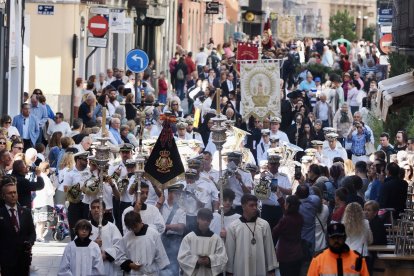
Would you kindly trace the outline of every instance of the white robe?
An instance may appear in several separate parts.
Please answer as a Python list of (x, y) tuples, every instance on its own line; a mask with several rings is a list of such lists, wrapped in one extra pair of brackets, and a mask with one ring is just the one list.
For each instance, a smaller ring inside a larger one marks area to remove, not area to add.
[[(157, 231), (160, 234), (164, 233), (165, 229), (165, 222), (158, 208), (152, 205), (148, 204), (146, 204), (148, 209), (140, 211), (141, 218), (143, 223), (147, 224), (152, 228)], [(124, 218), (127, 213), (134, 210), (134, 206), (129, 206), (131, 207), (126, 208), (122, 214), (122, 226), (124, 235), (130, 231), (126, 228), (124, 221)]]
[[(221, 214), (217, 213), (219, 212), (214, 212), (213, 214), (213, 218), (210, 225), (210, 230), (216, 234), (219, 236), (222, 228), (221, 223)], [(228, 216), (225, 215), (224, 218), (224, 228), (227, 229), (231, 224), (234, 221), (240, 218), (241, 215), (236, 213), (233, 214)]]
[(65, 248), (63, 255), (61, 259), (60, 267), (58, 272), (58, 276), (79, 276), (102, 275), (106, 275), (105, 273), (103, 261), (101, 256), (101, 252), (99, 246), (95, 242), (91, 242), (87, 247), (77, 247), (74, 241), (71, 241)]
[[(101, 250), (105, 251), (110, 256), (115, 259), (116, 257), (116, 251), (114, 247), (116, 243), (117, 243), (123, 238), (117, 227), (113, 223), (109, 222), (102, 228), (101, 236), (102, 244)], [(114, 262), (104, 261), (105, 275), (116, 275), (121, 273), (119, 266), (116, 266)], [(90, 237), (91, 240), (96, 240), (99, 234), (99, 229), (92, 224), (92, 233)]]
[[(194, 276), (198, 276), (217, 275), (224, 270), (227, 262), (227, 258), (224, 243), (218, 235), (214, 234), (210, 237), (197, 236), (193, 231), (184, 237), (180, 247), (177, 259), (183, 272), (183, 275)], [(197, 261), (200, 256), (208, 256), (210, 259), (211, 267), (200, 266), (196, 268)]]
[(129, 260), (135, 263), (141, 264), (143, 266), (137, 271), (133, 270), (124, 274), (129, 275), (139, 275), (154, 276), (159, 275), (159, 272), (169, 264), (169, 260), (162, 243), (160, 236), (157, 231), (149, 227), (144, 235), (135, 235), (135, 233), (130, 231), (117, 243), (116, 247), (117, 257), (115, 262), (118, 266), (122, 265), (125, 261)]
[[(268, 272), (278, 267), (273, 242), (271, 230), (268, 222), (260, 218), (257, 218), (254, 238), (256, 239), (256, 244), (252, 246), (251, 241), (253, 237), (248, 227), (239, 219), (233, 222), (227, 230), (226, 241), (226, 250), (228, 257), (227, 267), (226, 271), (238, 276), (249, 276), (253, 275), (258, 276), (266, 276)], [(246, 223), (253, 232), (254, 227), (255, 227), (253, 222)]]

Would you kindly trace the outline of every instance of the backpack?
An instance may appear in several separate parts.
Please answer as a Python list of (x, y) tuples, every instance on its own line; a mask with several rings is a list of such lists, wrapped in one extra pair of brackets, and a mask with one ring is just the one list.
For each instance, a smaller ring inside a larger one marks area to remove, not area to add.
[(184, 73), (182, 69), (180, 68), (179, 68), (176, 75), (177, 75), (177, 80), (184, 80)]

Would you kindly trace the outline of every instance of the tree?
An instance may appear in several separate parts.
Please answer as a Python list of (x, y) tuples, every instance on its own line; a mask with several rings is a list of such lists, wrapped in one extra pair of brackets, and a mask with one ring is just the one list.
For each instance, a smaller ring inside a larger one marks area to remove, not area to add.
[(335, 15), (331, 16), (329, 20), (330, 28), (330, 37), (333, 41), (342, 37), (350, 41), (352, 41), (356, 39), (356, 35), (354, 29), (355, 28), (354, 19), (349, 13), (346, 9), (344, 12), (338, 11)]
[(362, 38), (367, 41), (371, 41), (372, 42), (374, 38), (375, 31), (374, 27), (368, 27), (364, 29), (363, 32)]

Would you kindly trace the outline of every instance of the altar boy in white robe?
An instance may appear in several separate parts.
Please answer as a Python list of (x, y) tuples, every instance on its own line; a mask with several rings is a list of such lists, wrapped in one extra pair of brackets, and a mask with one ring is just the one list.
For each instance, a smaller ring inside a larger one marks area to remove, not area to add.
[(241, 199), (243, 214), (239, 219), (233, 222), (227, 230), (226, 239), (226, 251), (228, 256), (227, 271), (226, 275), (249, 276), (253, 275), (258, 276), (264, 276), (275, 275), (275, 270), (278, 266), (274, 248), (271, 230), (268, 222), (258, 217), (258, 213), (257, 204), (258, 200), (256, 196), (249, 194), (244, 194)]
[(216, 234), (221, 236), (221, 238), (225, 238), (226, 236), (226, 230), (230, 225), (232, 222), (240, 218), (240, 214), (236, 213), (234, 208), (232, 208), (234, 199), (235, 199), (235, 192), (229, 188), (225, 188), (223, 191), (223, 199), (224, 221), (224, 227), (222, 227), (221, 222), (221, 210), (218, 211), (220, 212), (214, 212), (213, 217), (213, 219), (210, 225), (210, 229)]
[[(141, 184), (141, 192), (138, 200), (131, 206), (125, 209), (122, 215), (122, 227), (124, 235), (128, 232), (128, 230), (125, 224), (124, 218), (127, 213), (131, 211), (134, 211), (141, 214), (142, 221), (150, 227), (156, 230), (160, 234), (164, 233), (165, 229), (165, 222), (158, 208), (150, 204), (145, 204), (148, 197), (149, 191), (149, 185), (143, 181)], [(160, 204), (156, 205), (162, 205), (162, 201)]]
[(66, 246), (62, 257), (58, 273), (57, 276), (71, 276), (102, 275), (106, 275), (100, 249), (97, 243), (94, 242), (89, 238), (91, 234), (92, 228), (91, 224), (85, 219), (80, 219), (75, 226), (75, 232), (76, 238)]
[(212, 232), (209, 228), (213, 215), (211, 209), (203, 208), (198, 211), (197, 218), (197, 229), (184, 237), (179, 250), (177, 259), (184, 275), (187, 276), (203, 276), (218, 275), (224, 271), (227, 261), (227, 257), (224, 243), (220, 237)]
[(124, 215), (124, 222), (129, 231), (124, 236), (117, 244), (116, 246), (117, 257), (115, 263), (119, 265), (126, 275), (136, 275), (155, 276), (159, 275), (160, 271), (170, 263), (161, 240), (160, 234), (155, 230), (142, 222), (140, 214), (133, 211), (131, 211)]
[[(116, 243), (122, 239), (122, 235), (116, 225), (110, 222), (104, 218), (102, 221), (102, 227), (101, 232), (99, 237), (99, 228), (100, 206), (99, 199), (96, 199), (91, 202), (90, 207), (92, 230), (92, 234), (90, 237), (90, 239), (96, 242), (100, 247), (105, 269), (105, 275), (116, 275), (121, 272), (118, 265), (117, 267), (114, 262), (116, 256), (116, 252), (114, 247)], [(105, 203), (106, 202), (102, 202), (103, 210), (106, 208)]]

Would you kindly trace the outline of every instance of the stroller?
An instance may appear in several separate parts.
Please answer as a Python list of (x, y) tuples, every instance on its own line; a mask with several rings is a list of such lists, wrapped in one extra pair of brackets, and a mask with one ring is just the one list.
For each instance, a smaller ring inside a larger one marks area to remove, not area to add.
[(51, 229), (52, 236), (53, 240), (57, 241), (61, 241), (65, 239), (70, 234), (68, 225), (65, 221), (66, 219), (66, 215), (64, 211), (65, 207), (61, 205), (56, 205), (54, 208), (53, 212), (54, 216), (53, 220), (50, 224), (49, 229)]

